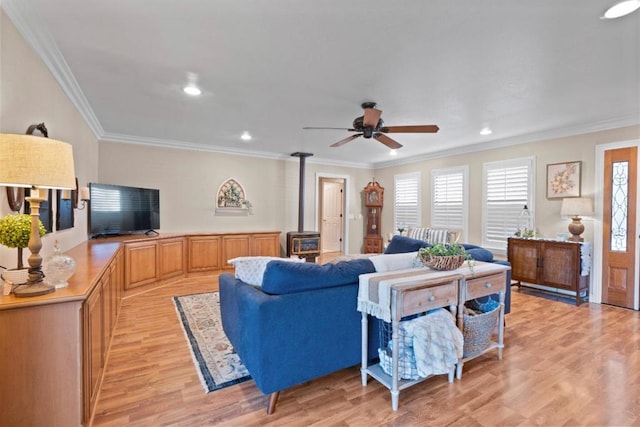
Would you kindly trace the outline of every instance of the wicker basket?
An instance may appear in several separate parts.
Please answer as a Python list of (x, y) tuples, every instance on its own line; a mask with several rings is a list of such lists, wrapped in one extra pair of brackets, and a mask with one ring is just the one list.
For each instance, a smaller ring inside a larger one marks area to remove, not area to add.
[(458, 268), (463, 264), (466, 259), (464, 255), (435, 256), (425, 253), (420, 252), (419, 254), (420, 258), (424, 265), (434, 270), (442, 270), (446, 271), (450, 270), (454, 270)]
[(465, 314), (463, 321), (464, 322), (463, 333), (464, 342), (463, 353), (463, 358), (473, 357), (483, 352), (489, 345), (493, 331), (498, 323), (500, 308), (499, 306), (490, 311), (472, 316)]

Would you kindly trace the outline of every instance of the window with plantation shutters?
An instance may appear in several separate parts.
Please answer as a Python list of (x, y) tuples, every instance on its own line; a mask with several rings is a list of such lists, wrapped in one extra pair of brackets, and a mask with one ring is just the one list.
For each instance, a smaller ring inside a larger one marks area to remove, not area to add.
[(456, 168), (433, 170), (432, 173), (431, 227), (451, 229), (459, 229), (466, 233), (468, 220), (468, 166)]
[(534, 209), (533, 203), (534, 199), (534, 182), (533, 178), (534, 164), (534, 158), (521, 158), (504, 161), (485, 163), (483, 167), (483, 217), (482, 246), (493, 249), (506, 250), (508, 237), (513, 236), (517, 229), (519, 217), (526, 204), (533, 217)]
[(394, 224), (395, 230), (401, 228), (405, 229), (418, 227), (421, 223), (421, 172), (395, 175), (394, 180)]

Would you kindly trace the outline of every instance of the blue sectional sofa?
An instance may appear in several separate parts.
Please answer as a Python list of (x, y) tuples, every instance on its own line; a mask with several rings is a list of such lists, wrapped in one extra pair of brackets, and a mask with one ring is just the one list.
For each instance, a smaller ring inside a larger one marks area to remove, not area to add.
[[(222, 274), (219, 279), (220, 305), (223, 328), (231, 343), (262, 393), (270, 395), (267, 412), (272, 413), (281, 390), (361, 363), (361, 314), (356, 308), (359, 275), (376, 271), (369, 259), (356, 259), (332, 264), (294, 263), (282, 261), (271, 261), (266, 266), (261, 288), (246, 283), (229, 274)], [(369, 355), (377, 355), (378, 322), (370, 322), (370, 332)]]
[[(230, 274), (222, 274), (219, 278), (220, 304), (223, 328), (231, 343), (262, 393), (270, 396), (266, 412), (273, 413), (280, 390), (359, 364), (361, 360), (361, 313), (356, 310), (359, 274), (375, 272), (374, 264), (368, 259), (361, 258), (331, 264), (295, 263), (276, 260), (267, 262), (260, 285), (247, 283)], [(395, 235), (385, 253), (413, 252), (427, 245), (426, 242)], [(377, 357), (379, 322), (369, 322), (369, 356)], [(466, 245), (470, 254), (478, 260), (494, 262), (491, 252), (473, 245)], [(507, 300), (504, 308), (508, 310), (510, 302), (509, 286), (507, 286)]]

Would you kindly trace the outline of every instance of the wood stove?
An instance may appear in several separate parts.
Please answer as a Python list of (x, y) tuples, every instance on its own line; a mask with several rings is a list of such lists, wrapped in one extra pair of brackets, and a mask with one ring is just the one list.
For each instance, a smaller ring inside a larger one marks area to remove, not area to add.
[(300, 258), (305, 258), (307, 262), (315, 262), (316, 257), (320, 256), (320, 233), (315, 231), (304, 231), (304, 203), (305, 163), (306, 157), (312, 156), (312, 153), (307, 153), (297, 152), (290, 155), (300, 159), (299, 192), (298, 217), (298, 231), (291, 231), (287, 233), (287, 257), (296, 256)]

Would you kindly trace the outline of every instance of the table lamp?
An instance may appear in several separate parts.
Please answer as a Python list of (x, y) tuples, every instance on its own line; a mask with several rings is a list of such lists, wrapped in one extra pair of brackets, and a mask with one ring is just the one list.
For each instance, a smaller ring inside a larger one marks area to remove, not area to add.
[(28, 259), (29, 267), (29, 279), (27, 283), (16, 287), (13, 291), (16, 297), (27, 297), (47, 294), (55, 291), (55, 287), (43, 280), (44, 276), (42, 272), (42, 258), (39, 253), (42, 246), (39, 230), (39, 219), (40, 205), (45, 199), (44, 191), (40, 192), (39, 189), (75, 189), (75, 175), (72, 146), (67, 143), (38, 136), (0, 133), (0, 185), (6, 186), (31, 188), (31, 194), (27, 199), (31, 206), (31, 232), (28, 245), (31, 254)]
[(593, 202), (591, 198), (576, 197), (574, 198), (564, 198), (562, 202), (561, 211), (561, 216), (570, 216), (573, 221), (569, 224), (568, 229), (572, 236), (568, 239), (571, 241), (578, 242), (585, 240), (580, 236), (584, 231), (584, 226), (581, 222), (581, 216), (593, 215)]

